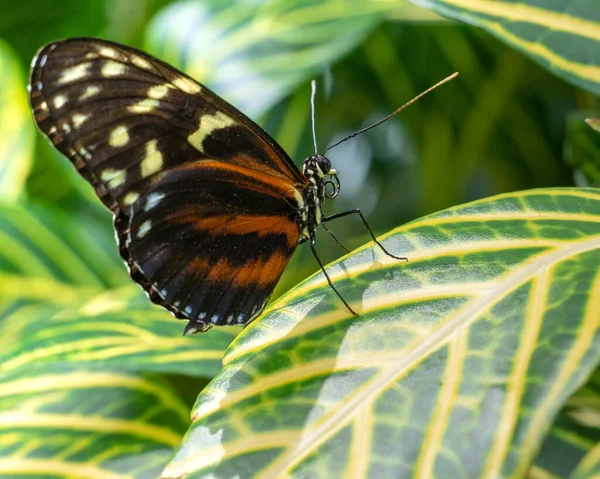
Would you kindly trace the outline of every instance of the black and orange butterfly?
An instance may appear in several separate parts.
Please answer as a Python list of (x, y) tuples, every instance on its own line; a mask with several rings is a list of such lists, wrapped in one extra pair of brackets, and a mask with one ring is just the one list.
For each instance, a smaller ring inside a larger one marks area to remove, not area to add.
[(42, 48), (33, 60), (30, 81), (30, 101), (36, 123), (57, 149), (67, 157), (95, 189), (102, 202), (114, 213), (114, 224), (120, 252), (133, 279), (141, 285), (152, 301), (170, 310), (176, 317), (189, 320), (184, 334), (207, 331), (213, 325), (244, 324), (259, 316), (297, 245), (307, 240), (330, 285), (353, 315), (354, 311), (332, 285), (314, 248), (316, 228), (323, 223), (350, 214), (358, 214), (380, 248), (359, 209), (325, 217), (320, 210), (324, 199), (335, 197), (340, 189), (337, 175), (326, 156), (316, 154), (305, 159), (301, 173), (281, 147), (253, 121), (205, 87), (165, 63), (141, 51), (111, 42), (92, 38), (76, 38), (52, 43)]

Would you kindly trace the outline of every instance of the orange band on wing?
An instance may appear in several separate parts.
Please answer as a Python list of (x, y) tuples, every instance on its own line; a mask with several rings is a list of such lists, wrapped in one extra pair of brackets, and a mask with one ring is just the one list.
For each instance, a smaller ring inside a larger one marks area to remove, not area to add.
[(280, 252), (276, 252), (267, 258), (260, 266), (260, 275), (258, 279), (258, 284), (264, 287), (272, 286), (276, 283), (289, 260), (290, 256)]
[(297, 202), (301, 195), (296, 186), (300, 186), (284, 180), (280, 177), (261, 172), (251, 168), (217, 160), (205, 159), (199, 161), (183, 165), (179, 168), (186, 169), (210, 169), (213, 173), (213, 177), (224, 183), (233, 183), (241, 189), (246, 189), (266, 195), (293, 200)]
[(220, 280), (227, 279), (235, 275), (234, 284), (239, 287), (247, 287), (253, 285), (257, 285), (262, 288), (272, 287), (277, 281), (288, 262), (291, 256), (287, 255), (282, 252), (277, 252), (266, 258), (250, 259), (240, 267), (232, 267), (227, 260), (223, 259), (218, 261), (209, 274), (211, 280)]
[(296, 246), (299, 238), (298, 226), (294, 223), (285, 217), (249, 215), (228, 216), (230, 215), (216, 215), (209, 217), (195, 219), (194, 223), (197, 229), (205, 231), (209, 231), (214, 235), (243, 235), (251, 233), (255, 233), (260, 236), (264, 236), (272, 234), (285, 235), (288, 241), (288, 245), (291, 249)]
[(226, 214), (207, 216), (202, 216), (203, 212), (198, 205), (187, 205), (183, 208), (179, 208), (166, 218), (168, 222), (174, 224), (193, 224), (199, 232), (210, 232), (213, 236), (230, 235), (243, 235), (254, 233), (259, 236), (276, 235), (286, 235), (288, 248), (293, 248), (297, 245), (299, 238), (298, 225), (286, 217), (269, 215), (234, 215)]
[(256, 285), (262, 288), (267, 288), (273, 286), (277, 281), (292, 255), (278, 251), (267, 257), (250, 259), (240, 266), (233, 265), (227, 258), (221, 258), (215, 263), (211, 265), (205, 260), (201, 258), (197, 258), (186, 265), (186, 269), (191, 277), (197, 276), (197, 272), (209, 270), (208, 274), (204, 277), (204, 281), (211, 283), (218, 283), (230, 281), (234, 277), (233, 285), (242, 288)]

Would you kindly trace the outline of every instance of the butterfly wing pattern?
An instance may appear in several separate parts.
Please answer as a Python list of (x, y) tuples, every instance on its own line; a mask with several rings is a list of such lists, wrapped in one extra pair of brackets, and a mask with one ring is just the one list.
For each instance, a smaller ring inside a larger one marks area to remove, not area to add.
[(206, 88), (163, 62), (138, 50), (103, 40), (80, 38), (55, 42), (41, 49), (32, 62), (30, 85), (30, 103), (39, 128), (93, 186), (101, 200), (115, 214), (115, 228), (120, 251), (133, 279), (143, 287), (152, 301), (170, 310), (175, 316), (189, 320), (185, 333), (205, 331), (215, 324), (245, 324), (261, 312), (300, 239), (299, 215), (308, 181), (274, 140), (247, 117)]

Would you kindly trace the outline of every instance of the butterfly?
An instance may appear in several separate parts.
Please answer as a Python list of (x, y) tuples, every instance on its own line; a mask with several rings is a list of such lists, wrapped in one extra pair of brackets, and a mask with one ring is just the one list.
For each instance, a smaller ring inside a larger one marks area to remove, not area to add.
[(184, 334), (208, 331), (213, 325), (245, 324), (259, 316), (298, 244), (308, 242), (331, 287), (352, 314), (356, 314), (335, 288), (315, 251), (315, 235), (318, 225), (349, 214), (359, 214), (375, 242), (391, 256), (376, 239), (359, 209), (324, 217), (322, 203), (338, 195), (340, 183), (328, 157), (316, 153), (304, 160), (301, 172), (285, 152), (264, 130), (227, 102), (180, 71), (142, 51), (108, 41), (91, 38), (76, 38), (55, 42), (40, 49), (32, 63), (29, 87), (31, 108), (38, 127), (94, 188), (104, 205), (112, 211), (119, 250), (133, 280), (140, 284), (151, 300), (172, 312), (176, 317), (188, 320)]

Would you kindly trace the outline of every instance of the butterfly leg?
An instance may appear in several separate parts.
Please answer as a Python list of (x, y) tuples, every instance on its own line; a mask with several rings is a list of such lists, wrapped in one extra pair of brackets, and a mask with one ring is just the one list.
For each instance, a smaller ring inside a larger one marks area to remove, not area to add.
[(321, 218), (322, 223), (328, 222), (336, 219), (354, 214), (358, 214), (367, 230), (375, 243), (380, 247), (385, 254), (395, 259), (404, 261), (408, 261), (407, 257), (402, 257), (396, 256), (392, 254), (384, 248), (382, 244), (377, 240), (366, 219), (362, 213), (359, 208), (354, 209), (338, 213), (328, 216)]
[(325, 230), (326, 232), (330, 234), (330, 236), (334, 239), (336, 243), (349, 253), (350, 251), (345, 245), (341, 243), (338, 239), (328, 227), (323, 223), (321, 223), (321, 225)]
[(311, 238), (310, 246), (314, 256), (318, 263), (326, 278), (329, 285), (336, 294), (344, 304), (348, 310), (350, 312), (356, 317), (360, 316), (352, 309), (333, 284), (330, 278), (321, 261), (315, 248), (315, 237)]

